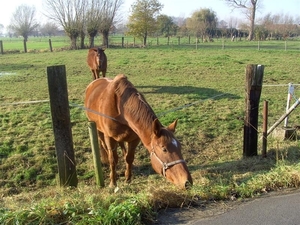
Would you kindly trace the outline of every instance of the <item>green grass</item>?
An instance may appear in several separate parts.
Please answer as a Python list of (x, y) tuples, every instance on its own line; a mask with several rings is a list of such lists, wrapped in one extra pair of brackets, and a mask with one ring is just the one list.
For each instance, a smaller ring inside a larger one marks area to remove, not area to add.
[[(269, 100), (269, 127), (285, 112), (287, 92), (287, 84), (299, 82), (299, 50), (286, 51), (280, 48), (256, 50), (258, 48), (221, 48), (219, 42), (215, 41), (202, 48), (175, 46), (154, 46), (147, 48), (110, 48), (106, 50), (108, 61), (108, 77), (113, 77), (120, 73), (126, 74), (131, 82), (143, 93), (163, 124), (167, 125), (179, 117), (176, 134), (182, 143), (184, 157), (187, 162), (194, 181), (194, 186), (188, 191), (179, 190), (160, 176), (154, 173), (150, 165), (149, 155), (143, 146), (137, 147), (133, 182), (129, 185), (124, 184), (124, 165), (121, 159), (118, 168), (119, 178), (118, 182), (119, 190), (115, 192), (107, 187), (109, 180), (109, 169), (104, 167), (106, 187), (101, 189), (95, 186), (94, 171), (85, 112), (78, 107), (70, 107), (73, 138), (79, 183), (78, 189), (61, 189), (56, 187), (57, 165), (49, 103), (42, 101), (49, 99), (46, 71), (47, 66), (66, 65), (68, 86), (69, 102), (82, 107), (85, 88), (92, 81), (92, 76), (86, 64), (87, 50), (10, 54), (0, 55), (1, 67), (0, 74), (11, 73), (11, 75), (0, 75), (0, 194), (0, 224), (56, 224), (61, 223), (94, 224), (101, 222), (103, 224), (140, 224), (151, 221), (159, 209), (167, 207), (179, 207), (197, 204), (197, 195), (202, 201), (237, 199), (256, 196), (268, 191), (291, 187), (298, 187), (300, 183), (299, 141), (283, 141), (279, 138), (269, 137), (267, 158), (261, 158), (261, 139), (259, 139), (259, 156), (244, 159), (242, 155), (243, 149), (243, 121), (245, 106), (245, 68), (247, 64), (265, 64), (265, 69), (261, 101)], [(297, 110), (290, 117), (290, 125), (298, 125), (300, 116)], [(43, 102), (32, 104), (10, 104), (21, 102), (39, 100)], [(259, 114), (259, 136), (261, 138), (262, 114)], [(297, 85), (295, 95), (299, 97), (299, 89)], [(258, 111), (262, 113), (262, 103)], [(284, 83), (286, 86), (275, 86)]]

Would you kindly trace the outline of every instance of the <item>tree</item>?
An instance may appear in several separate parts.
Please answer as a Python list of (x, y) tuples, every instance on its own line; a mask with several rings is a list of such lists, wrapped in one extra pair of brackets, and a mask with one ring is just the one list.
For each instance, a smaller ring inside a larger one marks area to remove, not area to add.
[(4, 25), (2, 24), (0, 24), (0, 35), (2, 35), (4, 27)]
[(178, 27), (173, 21), (172, 17), (165, 15), (160, 15), (157, 17), (158, 29), (159, 29), (158, 31), (160, 35), (164, 35), (166, 37), (174, 35), (176, 35), (178, 28)]
[(100, 25), (102, 22), (102, 1), (96, 0), (92, 0), (88, 6), (88, 8), (86, 18), (86, 27), (87, 33), (89, 37), (89, 48), (94, 47), (94, 40), (96, 35), (97, 35)]
[(191, 31), (198, 37), (202, 37), (203, 41), (204, 41), (205, 36), (208, 36), (208, 38), (211, 36), (217, 25), (217, 18), (215, 12), (209, 9), (205, 8), (194, 12), (190, 18), (187, 18), (187, 28)]
[(40, 26), (40, 31), (43, 36), (47, 36), (49, 37), (53, 36), (58, 32), (58, 28), (56, 24), (52, 22), (48, 22)]
[(269, 35), (267, 35), (269, 39), (274, 37), (279, 38), (284, 37), (282, 38), (286, 38), (292, 36), (297, 36), (299, 35), (297, 23), (298, 20), (287, 14), (285, 15), (281, 14), (277, 14), (273, 15), (270, 13), (266, 14), (261, 20), (261, 26), (265, 29), (268, 34)]
[(109, 32), (112, 27), (113, 27), (113, 23), (116, 17), (117, 13), (117, 12), (122, 5), (123, 4), (123, 0), (105, 0), (104, 3), (102, 13), (102, 21), (100, 25), (99, 30), (102, 35), (102, 41), (103, 41), (102, 45), (108, 47), (108, 42)]
[(44, 0), (45, 4), (46, 10), (45, 16), (62, 26), (64, 30), (70, 39), (71, 43), (70, 48), (73, 49), (77, 49), (77, 43), (76, 45), (77, 38), (81, 35), (84, 28), (84, 24), (85, 14), (86, 8), (88, 1), (82, 0)]
[(136, 0), (131, 7), (131, 14), (129, 17), (129, 21), (127, 25), (128, 29), (127, 35), (128, 34), (140, 38), (143, 40), (143, 45), (146, 46), (147, 42), (147, 37), (157, 31), (157, 21), (156, 19), (163, 6), (159, 1), (155, 0)]
[(253, 40), (254, 34), (254, 29), (255, 23), (256, 13), (258, 6), (258, 1), (260, 0), (224, 0), (232, 9), (236, 9), (236, 8), (244, 10), (246, 16), (249, 20), (249, 33), (248, 40)]
[(15, 11), (12, 15), (11, 20), (9, 27), (11, 31), (18, 35), (22, 36), (24, 38), (24, 42), (27, 42), (28, 38), (28, 37), (39, 25), (36, 21), (35, 15), (36, 11), (34, 6), (29, 6), (24, 4), (19, 6), (18, 6)]

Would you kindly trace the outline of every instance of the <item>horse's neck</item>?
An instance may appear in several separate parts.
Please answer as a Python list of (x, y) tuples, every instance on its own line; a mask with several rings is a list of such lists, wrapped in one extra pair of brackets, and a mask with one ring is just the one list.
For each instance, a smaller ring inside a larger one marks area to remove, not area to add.
[(134, 122), (130, 122), (134, 120), (130, 120), (128, 123), (128, 126), (138, 135), (145, 147), (149, 149), (150, 147), (151, 138), (152, 132), (152, 126), (148, 126), (146, 129), (143, 124)]

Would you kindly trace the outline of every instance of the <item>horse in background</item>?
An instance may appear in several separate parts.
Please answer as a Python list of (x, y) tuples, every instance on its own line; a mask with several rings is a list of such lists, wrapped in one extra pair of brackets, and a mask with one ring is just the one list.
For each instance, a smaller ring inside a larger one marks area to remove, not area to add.
[[(110, 166), (110, 187), (116, 186), (117, 175), (116, 174), (116, 167), (118, 160), (117, 148), (119, 144), (123, 151), (126, 165), (125, 176), (125, 181), (130, 182), (132, 175), (132, 168), (136, 147), (141, 141), (149, 153), (152, 166), (157, 173), (162, 175), (169, 181), (182, 188), (188, 188), (192, 183), (192, 178), (185, 161), (183, 159), (181, 152), (181, 145), (174, 135), (175, 130), (177, 123), (177, 119), (167, 127), (164, 127), (158, 119), (154, 112), (143, 96), (123, 74), (119, 74), (114, 79), (104, 78), (96, 79), (87, 86), (85, 94), (85, 99), (84, 104), (87, 109), (86, 113), (89, 120), (95, 122), (99, 133), (101, 159), (103, 157), (107, 159)], [(128, 144), (124, 148), (124, 142)]]
[(88, 52), (87, 61), (87, 63), (93, 75), (94, 80), (99, 78), (100, 71), (101, 73), (102, 71), (102, 76), (105, 77), (107, 69), (107, 58), (105, 53), (104, 52), (105, 50), (101, 48), (90, 48)]

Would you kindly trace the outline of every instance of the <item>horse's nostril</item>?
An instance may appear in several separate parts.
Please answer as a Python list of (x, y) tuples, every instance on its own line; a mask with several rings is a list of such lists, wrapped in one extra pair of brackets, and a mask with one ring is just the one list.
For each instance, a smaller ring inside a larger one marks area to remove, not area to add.
[(188, 181), (186, 181), (185, 184), (185, 189), (189, 190), (192, 186), (192, 184)]

